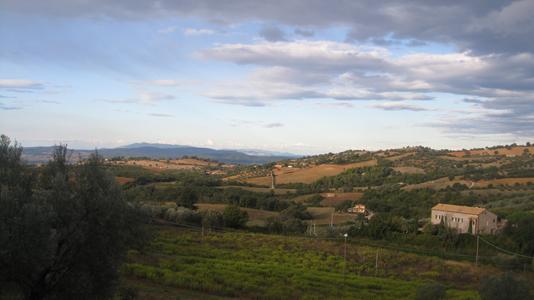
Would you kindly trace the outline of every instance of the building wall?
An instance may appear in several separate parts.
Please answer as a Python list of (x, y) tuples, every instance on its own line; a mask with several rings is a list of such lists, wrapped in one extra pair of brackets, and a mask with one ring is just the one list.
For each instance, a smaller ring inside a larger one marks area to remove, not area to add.
[(456, 229), (460, 233), (468, 233), (469, 229), (469, 222), (472, 221), (473, 223), (472, 228), (473, 232), (475, 232), (477, 216), (476, 215), (472, 215), (460, 213), (448, 212), (440, 211), (436, 210), (432, 210), (431, 219), (432, 224), (439, 225), (443, 219), (444, 224), (450, 228)]
[(497, 228), (497, 216), (489, 211), (484, 211), (486, 212), (481, 213), (479, 217), (480, 221), (479, 233), (484, 234), (493, 234), (496, 232)]
[(435, 225), (440, 224), (443, 219), (444, 224), (450, 228), (456, 229), (460, 233), (469, 233), (469, 222), (472, 222), (472, 234), (476, 234), (477, 226), (480, 234), (494, 234), (497, 229), (497, 216), (489, 211), (485, 211), (479, 215), (475, 215), (460, 213), (440, 211), (438, 210), (432, 210), (431, 217), (431, 223)]

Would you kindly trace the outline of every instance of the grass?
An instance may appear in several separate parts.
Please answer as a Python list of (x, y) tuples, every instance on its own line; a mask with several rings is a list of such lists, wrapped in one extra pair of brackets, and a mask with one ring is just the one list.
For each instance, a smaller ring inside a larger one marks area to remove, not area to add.
[[(448, 285), (449, 299), (478, 299), (478, 294), (472, 290), (475, 281), (471, 271), (463, 265), (449, 265), (443, 260), (386, 250), (380, 250), (379, 269), (374, 271), (376, 249), (352, 244), (348, 246), (346, 269), (343, 257), (343, 244), (337, 241), (314, 240), (296, 237), (289, 237), (240, 232), (211, 233), (203, 238), (198, 231), (157, 227), (158, 235), (144, 254), (131, 250), (128, 262), (123, 268), (123, 280), (131, 285), (140, 282), (138, 289), (143, 292), (147, 299), (151, 299), (149, 293), (160, 294), (167, 290), (176, 291), (179, 297), (182, 291), (200, 293), (198, 299), (216, 296), (263, 299), (412, 299), (419, 285), (438, 279)], [(455, 282), (451, 276), (459, 277), (460, 282)]]

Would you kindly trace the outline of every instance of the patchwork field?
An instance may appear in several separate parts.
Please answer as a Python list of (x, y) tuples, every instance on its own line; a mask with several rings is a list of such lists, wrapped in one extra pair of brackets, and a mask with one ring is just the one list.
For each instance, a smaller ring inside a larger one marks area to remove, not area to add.
[(124, 177), (116, 176), (115, 178), (117, 182), (121, 185), (131, 182), (135, 181), (135, 178)]
[(476, 188), (486, 188), (490, 185), (496, 186), (503, 185), (514, 185), (518, 184), (522, 185), (532, 183), (534, 183), (534, 177), (520, 178), (504, 178), (485, 180), (473, 181), (461, 179), (456, 178), (452, 180), (448, 180), (450, 179), (446, 177), (431, 181), (425, 182), (418, 184), (408, 185), (402, 188), (408, 190), (427, 188), (435, 189), (437, 190), (446, 188), (452, 186), (456, 183), (466, 185), (469, 189)]
[(232, 188), (237, 188), (249, 191), (263, 193), (269, 193), (274, 192), (275, 196), (276, 195), (280, 195), (291, 194), (296, 192), (296, 189), (278, 188), (274, 189), (274, 191), (271, 188), (267, 187), (258, 187), (238, 186), (221, 186), (217, 188), (219, 188), (223, 189)]
[[(305, 168), (295, 168), (283, 167), (279, 169), (275, 169), (276, 181), (277, 184), (297, 183), (312, 183), (325, 176), (334, 176), (348, 169), (372, 166), (377, 164), (377, 160), (370, 160), (368, 161), (340, 165), (332, 164), (323, 164)], [(242, 181), (253, 184), (264, 186), (270, 186), (271, 182), (271, 176), (263, 176), (261, 177), (257, 177), (241, 179)]]
[(409, 153), (398, 154), (400, 155), (395, 155), (387, 157), (384, 158), (391, 161), (394, 161), (407, 157), (411, 156), (416, 154), (416, 152), (407, 152)]
[(425, 172), (425, 170), (421, 168), (417, 167), (407, 166), (403, 166), (401, 167), (394, 167), (393, 169), (398, 172), (408, 174), (424, 174)]
[[(143, 295), (143, 299), (155, 299), (174, 293), (173, 298), (191, 298), (214, 299), (220, 296), (254, 299), (338, 299), (346, 298), (357, 299), (413, 299), (417, 288), (428, 282), (439, 281), (448, 286), (447, 299), (478, 299), (476, 287), (480, 273), (492, 273), (496, 271), (486, 267), (473, 268), (471, 263), (448, 262), (441, 259), (358, 245), (358, 241), (349, 241), (345, 265), (343, 255), (343, 244), (341, 240), (333, 241), (238, 232), (215, 232), (202, 236), (199, 231), (159, 226), (156, 238), (144, 252), (130, 251), (128, 261), (122, 270), (123, 281)], [(375, 269), (375, 263), (377, 250), (379, 255)]]
[(112, 162), (116, 165), (127, 165), (140, 166), (147, 169), (154, 171), (175, 170), (192, 170), (204, 168), (209, 167), (215, 167), (220, 165), (219, 163), (196, 159), (177, 159), (173, 160), (131, 160)]
[(361, 192), (354, 192), (340, 193), (337, 192), (333, 193), (322, 193), (321, 195), (324, 199), (321, 203), (321, 205), (326, 206), (334, 206), (340, 203), (341, 202), (348, 200), (356, 200), (360, 199), (363, 195), (363, 193)]
[(458, 151), (451, 152), (448, 154), (457, 157), (465, 157), (468, 153), (472, 156), (492, 156), (497, 155), (514, 156), (518, 156), (523, 154), (526, 150), (531, 153), (534, 153), (534, 146), (516, 146), (507, 148), (503, 147), (494, 149), (482, 149), (478, 150)]

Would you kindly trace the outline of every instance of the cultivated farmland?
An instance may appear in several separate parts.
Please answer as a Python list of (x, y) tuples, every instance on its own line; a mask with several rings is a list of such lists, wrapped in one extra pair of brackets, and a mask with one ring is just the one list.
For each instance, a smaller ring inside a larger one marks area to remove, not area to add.
[[(279, 169), (275, 169), (274, 172), (276, 176), (276, 180), (277, 184), (298, 183), (304, 183), (308, 184), (326, 176), (334, 176), (344, 171), (349, 169), (373, 166), (377, 164), (377, 160), (371, 160), (367, 161), (347, 164), (322, 164), (310, 167), (298, 168), (283, 167)], [(271, 183), (271, 176), (263, 176), (261, 177), (246, 178), (241, 180), (247, 183), (264, 186), (269, 186)]]
[(218, 296), (271, 299), (299, 299), (304, 298), (337, 299), (343, 298), (362, 299), (413, 299), (418, 286), (430, 281), (438, 280), (448, 285), (447, 299), (477, 299), (476, 284), (479, 272), (494, 273), (493, 269), (484, 266), (479, 270), (473, 268), (470, 263), (459, 263), (449, 264), (446, 260), (380, 249), (375, 270), (376, 248), (349, 243), (346, 267), (343, 258), (343, 245), (341, 241), (330, 241), (239, 232), (212, 233), (202, 236), (200, 231), (171, 228), (158, 228), (158, 237), (144, 253), (130, 251), (128, 262), (123, 269), (123, 277), (126, 284), (136, 287), (136, 283), (140, 282), (143, 293), (149, 298), (151, 293), (146, 287), (148, 283), (156, 296), (167, 289), (196, 291), (206, 295), (202, 298)]

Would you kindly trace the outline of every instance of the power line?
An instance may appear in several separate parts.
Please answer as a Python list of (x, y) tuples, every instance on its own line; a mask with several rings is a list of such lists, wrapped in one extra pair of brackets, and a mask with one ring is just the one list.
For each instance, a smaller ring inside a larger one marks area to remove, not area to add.
[(513, 252), (502, 248), (480, 237), (481, 240), (487, 244), (501, 251), (511, 255), (518, 256), (531, 259), (534, 259), (534, 257), (533, 256), (529, 256)]

